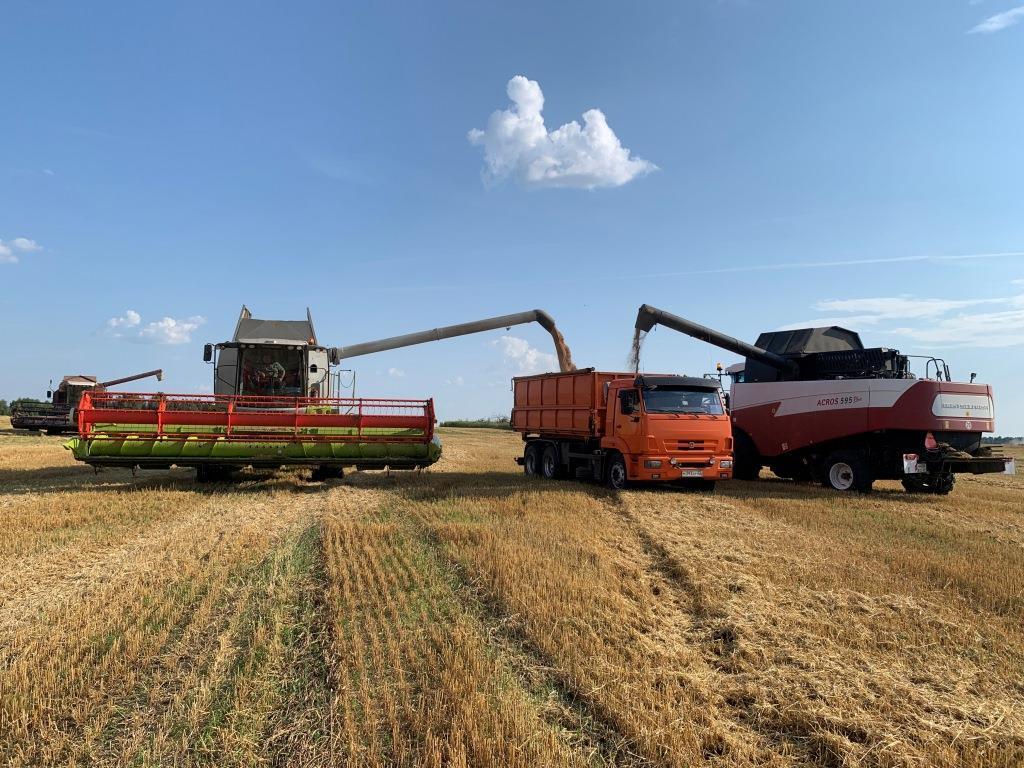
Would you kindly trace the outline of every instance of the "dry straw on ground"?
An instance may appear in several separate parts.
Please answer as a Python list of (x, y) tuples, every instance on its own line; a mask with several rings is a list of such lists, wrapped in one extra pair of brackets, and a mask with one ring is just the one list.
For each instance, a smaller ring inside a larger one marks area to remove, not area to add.
[(424, 475), (360, 473), (326, 484), (307, 483), (299, 473), (250, 474), (234, 485), (195, 486), (188, 471), (100, 474), (74, 464), (57, 439), (27, 437), (0, 430), (0, 761), (17, 765), (686, 766), (1010, 766), (1024, 763), (1024, 477), (963, 478), (949, 498), (914, 497), (885, 482), (872, 497), (846, 496), (779, 481), (729, 484), (712, 497), (667, 490), (632, 490), (616, 496), (592, 485), (525, 479), (512, 462), (519, 440), (505, 431), (449, 430), (444, 461)]

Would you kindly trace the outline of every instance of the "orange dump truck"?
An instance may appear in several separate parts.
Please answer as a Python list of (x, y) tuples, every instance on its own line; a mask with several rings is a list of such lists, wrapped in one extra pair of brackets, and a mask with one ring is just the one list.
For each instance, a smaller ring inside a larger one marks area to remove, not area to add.
[(671, 375), (600, 372), (592, 369), (514, 378), (514, 405), (511, 417), (512, 428), (522, 435), (525, 453), (517, 461), (529, 475), (539, 474), (550, 479), (562, 477), (589, 478), (604, 482), (613, 489), (623, 489), (629, 481), (676, 482), (698, 489), (713, 490), (716, 481), (732, 478), (732, 435), (718, 380)]

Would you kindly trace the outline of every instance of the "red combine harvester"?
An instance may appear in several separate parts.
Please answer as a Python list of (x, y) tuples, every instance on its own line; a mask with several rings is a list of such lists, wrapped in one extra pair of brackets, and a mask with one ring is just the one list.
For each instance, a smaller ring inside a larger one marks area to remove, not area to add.
[(754, 346), (654, 307), (643, 305), (637, 315), (635, 353), (643, 334), (659, 324), (746, 357), (745, 363), (726, 370), (732, 378), (730, 402), (735, 444), (734, 476), (739, 479), (755, 479), (764, 465), (783, 478), (818, 481), (837, 490), (869, 491), (875, 479), (899, 479), (908, 492), (947, 494), (952, 490), (955, 473), (1015, 473), (1014, 460), (997, 455), (982, 445), (982, 433), (994, 431), (994, 406), (990, 385), (953, 382), (944, 361), (927, 357), (926, 378), (917, 378), (909, 372), (909, 357), (889, 348), (864, 348), (857, 333), (837, 326), (762, 333)]

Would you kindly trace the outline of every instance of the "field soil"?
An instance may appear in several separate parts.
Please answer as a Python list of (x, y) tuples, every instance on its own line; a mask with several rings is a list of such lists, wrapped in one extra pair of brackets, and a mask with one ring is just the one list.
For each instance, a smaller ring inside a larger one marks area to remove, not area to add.
[(1024, 759), (1024, 476), (960, 477), (950, 497), (908, 496), (896, 483), (879, 483), (871, 496), (840, 494), (772, 478), (722, 484), (713, 496), (665, 488), (612, 493), (592, 484), (525, 478), (513, 461), (522, 443), (507, 430), (443, 429), (444, 459), (425, 473), (350, 473), (345, 479), (312, 484), (302, 472), (244, 473), (233, 483), (196, 485), (191, 471), (99, 472), (74, 462), (59, 439), (16, 434), (0, 419), (0, 763), (6, 765), (437, 766), (1019, 766)]

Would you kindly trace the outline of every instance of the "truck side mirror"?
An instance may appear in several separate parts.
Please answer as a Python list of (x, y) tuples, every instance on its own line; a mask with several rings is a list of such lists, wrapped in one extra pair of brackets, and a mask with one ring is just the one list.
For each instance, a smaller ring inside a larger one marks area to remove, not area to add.
[(51, 400), (53, 395), (52, 390), (47, 390), (46, 394), (46, 398)]
[(213, 357), (213, 345), (208, 343), (204, 345), (203, 352), (203, 361), (208, 363), (212, 361)]

